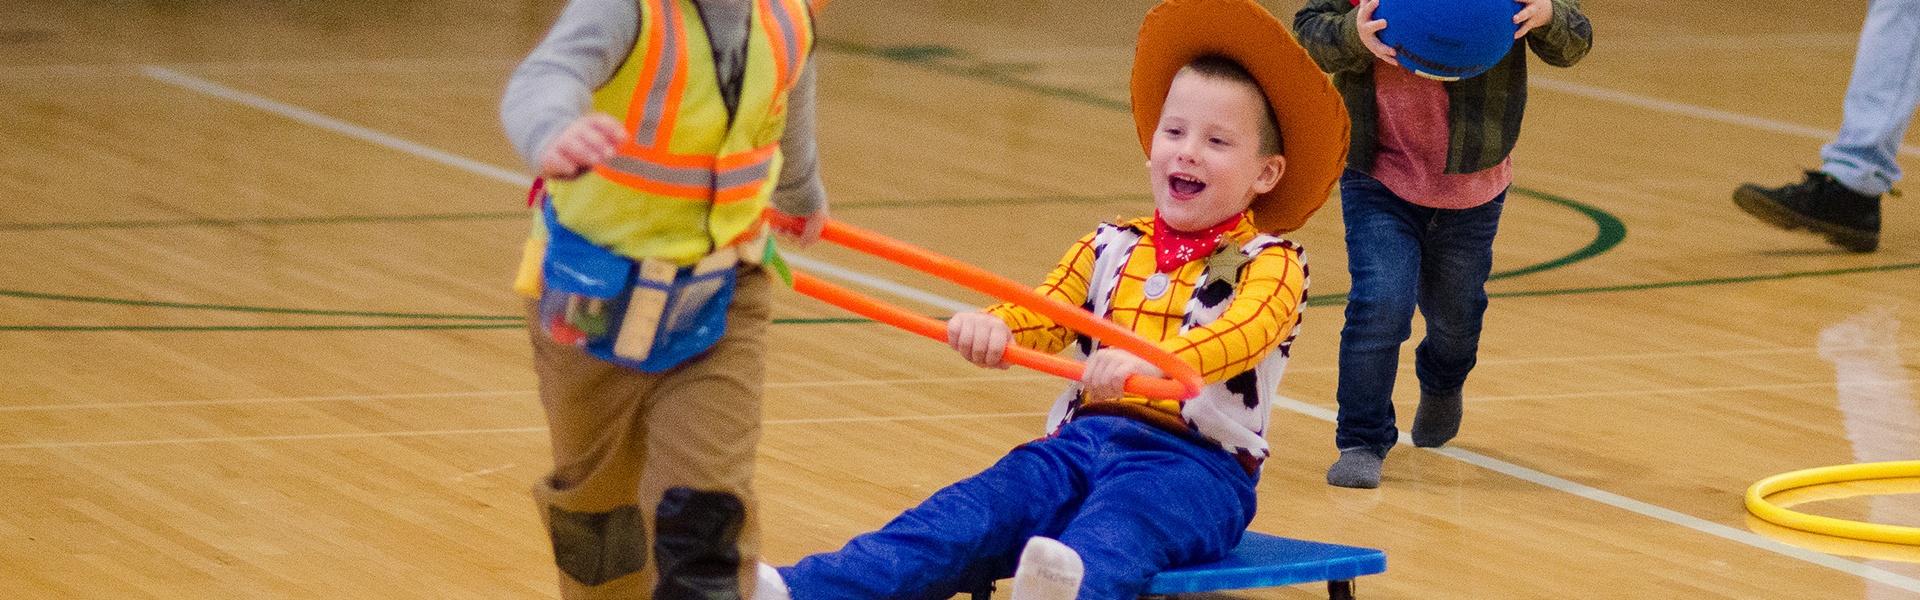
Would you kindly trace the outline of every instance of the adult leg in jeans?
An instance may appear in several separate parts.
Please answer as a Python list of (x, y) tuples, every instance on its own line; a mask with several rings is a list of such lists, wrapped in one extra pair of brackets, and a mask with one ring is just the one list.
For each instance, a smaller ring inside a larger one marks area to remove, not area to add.
[(1845, 99), (1843, 124), (1836, 139), (1822, 148), (1823, 171), (1854, 191), (1874, 197), (1888, 192), (1903, 174), (1895, 157), (1920, 101), (1920, 0), (1871, 0), (1859, 42)]
[(1416, 446), (1431, 447), (1442, 445), (1457, 433), (1462, 408), (1461, 388), (1477, 360), (1477, 349), (1488, 299), (1484, 288), (1492, 266), (1492, 246), (1505, 199), (1506, 191), (1481, 206), (1456, 210), (1437, 210), (1429, 222), (1423, 246), (1419, 294), (1419, 308), (1426, 321), (1426, 335), (1415, 351), (1415, 367), (1421, 390), (1421, 403), (1412, 432)]
[[(1339, 406), (1335, 442), (1342, 451), (1342, 462), (1329, 471), (1329, 483), (1345, 487), (1377, 487), (1380, 462), (1398, 439), (1392, 397), (1401, 344), (1410, 336), (1421, 259), (1422, 213), (1432, 212), (1400, 199), (1373, 177), (1348, 169), (1341, 178), (1341, 196), (1352, 285), (1346, 308), (1346, 321), (1341, 333), (1337, 398)], [(1357, 470), (1338, 469), (1351, 460)]]
[(1845, 101), (1842, 127), (1836, 138), (1821, 149), (1822, 168), (1806, 172), (1803, 182), (1773, 188), (1750, 183), (1737, 187), (1732, 198), (1740, 209), (1773, 226), (1788, 230), (1808, 230), (1825, 238), (1829, 243), (1851, 252), (1863, 253), (1877, 251), (1882, 224), (1881, 199), (1903, 175), (1896, 158), (1920, 97), (1920, 0), (1872, 0), (1859, 41)]

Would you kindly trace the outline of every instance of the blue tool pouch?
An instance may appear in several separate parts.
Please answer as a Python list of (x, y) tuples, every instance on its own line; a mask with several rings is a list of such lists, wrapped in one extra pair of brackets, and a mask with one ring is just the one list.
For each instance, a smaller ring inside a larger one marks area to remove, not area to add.
[(542, 329), (558, 343), (574, 345), (605, 361), (650, 373), (665, 371), (710, 348), (725, 333), (726, 315), (737, 279), (736, 252), (721, 252), (683, 268), (657, 259), (635, 261), (598, 246), (560, 224), (550, 202), (542, 209), (550, 240), (542, 267), (545, 284), (537, 306)]

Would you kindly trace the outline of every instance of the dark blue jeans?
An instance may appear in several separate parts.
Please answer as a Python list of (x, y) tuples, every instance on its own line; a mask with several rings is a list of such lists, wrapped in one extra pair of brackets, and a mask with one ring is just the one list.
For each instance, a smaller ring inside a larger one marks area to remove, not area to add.
[(1021, 445), (984, 472), (941, 490), (878, 531), (858, 536), (839, 551), (810, 556), (781, 571), (794, 600), (945, 600), (977, 584), (1011, 576), (1029, 536), (1054, 537), (1079, 553), (1085, 565), (1080, 600), (1135, 600), (1152, 576), (1167, 568), (1222, 558), (1236, 545), (1255, 512), (1255, 479), (1218, 446), (1202, 446), (1136, 421), (1118, 417), (1094, 416), (1074, 419), (1055, 436)]
[(1398, 439), (1392, 395), (1398, 368), (1400, 345), (1410, 337), (1412, 320), (1416, 307), (1427, 321), (1426, 335), (1415, 351), (1416, 374), (1423, 391), (1432, 394), (1459, 392), (1475, 363), (1487, 298), (1484, 285), (1491, 271), (1492, 247), (1506, 192), (1477, 207), (1456, 210), (1424, 207), (1403, 200), (1372, 176), (1349, 169), (1341, 177), (1340, 184), (1351, 284), (1340, 342), (1336, 442), (1338, 449), (1366, 448), (1383, 457)]

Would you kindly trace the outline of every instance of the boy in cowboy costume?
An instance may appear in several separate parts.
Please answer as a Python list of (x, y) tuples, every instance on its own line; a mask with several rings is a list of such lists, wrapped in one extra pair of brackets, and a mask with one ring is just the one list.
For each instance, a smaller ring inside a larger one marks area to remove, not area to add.
[(1074, 347), (1087, 364), (1083, 383), (1071, 385), (1053, 407), (1049, 436), (1018, 447), (986, 471), (943, 489), (876, 532), (857, 537), (839, 551), (808, 557), (781, 572), (794, 600), (944, 599), (990, 580), (1013, 575), (1015, 600), (1089, 599), (1130, 600), (1162, 569), (1221, 558), (1236, 545), (1255, 512), (1255, 485), (1268, 448), (1263, 435), (1305, 297), (1307, 275), (1300, 247), (1273, 234), (1295, 230), (1325, 201), (1345, 155), (1347, 123), (1338, 95), (1281, 23), (1251, 0), (1168, 0), (1149, 13), (1140, 33), (1131, 84), (1135, 120), (1148, 163), (1156, 215), (1101, 227), (1075, 244), (1039, 289), (1044, 295), (1107, 316), (1197, 368), (1207, 386), (1185, 403), (1127, 395), (1122, 386), (1129, 375), (1160, 376), (1160, 371), (1140, 358), (1073, 332), (1026, 308), (1007, 304), (955, 315), (948, 325), (949, 342), (961, 355), (982, 366), (1004, 368), (1003, 352), (1010, 341), (1048, 353)]

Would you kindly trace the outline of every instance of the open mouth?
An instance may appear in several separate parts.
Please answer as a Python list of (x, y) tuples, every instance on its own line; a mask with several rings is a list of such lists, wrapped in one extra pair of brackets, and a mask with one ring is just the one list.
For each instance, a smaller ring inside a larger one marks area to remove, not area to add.
[(1187, 200), (1196, 196), (1204, 190), (1207, 184), (1189, 176), (1179, 174), (1169, 175), (1169, 190), (1176, 199)]

